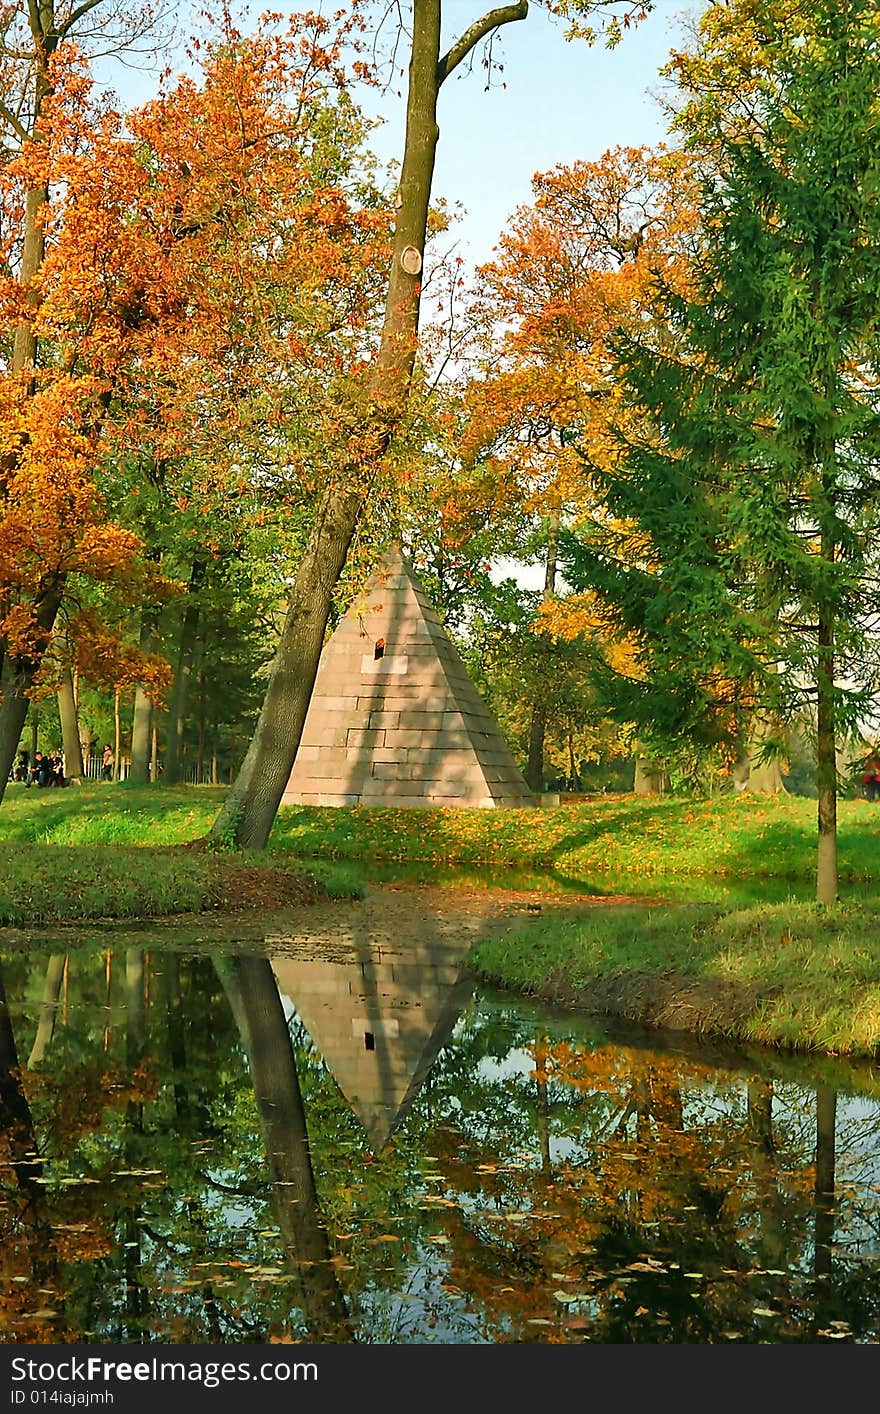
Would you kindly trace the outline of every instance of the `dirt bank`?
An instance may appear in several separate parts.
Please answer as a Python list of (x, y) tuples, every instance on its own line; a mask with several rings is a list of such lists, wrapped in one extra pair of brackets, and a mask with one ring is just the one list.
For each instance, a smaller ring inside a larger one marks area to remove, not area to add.
[[(598, 978), (576, 988), (564, 978), (551, 974), (539, 988), (521, 993), (553, 1005), (595, 1016), (615, 1017), (632, 1023), (702, 1036), (730, 1037), (739, 1035), (739, 1026), (755, 1009), (763, 995), (738, 983), (718, 979), (682, 979), (672, 975), (629, 970)], [(476, 977), (490, 985), (504, 987), (501, 979), (477, 970)]]

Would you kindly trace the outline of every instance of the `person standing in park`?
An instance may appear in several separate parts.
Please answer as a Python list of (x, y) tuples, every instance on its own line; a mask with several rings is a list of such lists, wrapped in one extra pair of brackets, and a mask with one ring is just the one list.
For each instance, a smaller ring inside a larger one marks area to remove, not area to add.
[(862, 778), (867, 800), (872, 801), (880, 799), (880, 759), (876, 756), (872, 756), (865, 762)]
[(109, 743), (104, 746), (102, 757), (102, 762), (101, 779), (107, 781), (112, 780), (114, 756), (113, 750)]

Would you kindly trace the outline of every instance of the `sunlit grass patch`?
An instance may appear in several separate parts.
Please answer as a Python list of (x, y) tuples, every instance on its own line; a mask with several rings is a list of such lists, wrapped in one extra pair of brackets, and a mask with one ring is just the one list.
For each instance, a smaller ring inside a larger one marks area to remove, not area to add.
[(727, 914), (712, 906), (593, 910), (561, 920), (543, 916), (498, 938), (478, 941), (472, 958), (483, 975), (506, 987), (542, 996), (561, 983), (586, 992), (580, 1004), (588, 1006), (590, 986), (624, 974), (644, 974), (663, 982), (673, 979), (680, 987), (728, 984), (751, 1000), (748, 1009), (723, 1030), (732, 1039), (833, 1054), (875, 1057), (880, 1051), (880, 932), (872, 910), (855, 905), (823, 909), (815, 904), (787, 903), (739, 909)]

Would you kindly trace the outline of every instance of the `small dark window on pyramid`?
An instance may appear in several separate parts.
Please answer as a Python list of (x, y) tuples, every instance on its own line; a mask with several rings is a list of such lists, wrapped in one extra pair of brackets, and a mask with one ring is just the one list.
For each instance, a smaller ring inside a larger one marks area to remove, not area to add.
[(365, 1050), (370, 1051), (375, 1051), (375, 1038), (373, 1033), (369, 1032), (364, 1032), (364, 1042)]
[(374, 659), (377, 660), (384, 658), (385, 648), (385, 640), (381, 638), (376, 641), (374, 649)]

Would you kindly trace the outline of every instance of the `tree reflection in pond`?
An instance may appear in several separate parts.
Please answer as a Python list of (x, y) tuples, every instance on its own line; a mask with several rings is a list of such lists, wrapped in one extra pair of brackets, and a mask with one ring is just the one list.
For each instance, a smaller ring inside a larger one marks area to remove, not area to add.
[(208, 957), (128, 948), (119, 954), (80, 951), (68, 960), (66, 1010), (61, 1009), (62, 955), (9, 956), (0, 975), (0, 1321), (5, 1341), (344, 1342), (799, 1342), (878, 1339), (880, 1230), (877, 1081), (873, 1070), (749, 1055), (736, 1069), (721, 1054), (622, 1043), (598, 1027), (482, 995), (467, 1003), (450, 1039), (394, 1118), (395, 1126), (377, 1153), (297, 1015), (287, 1024), (269, 962), (263, 957)]

